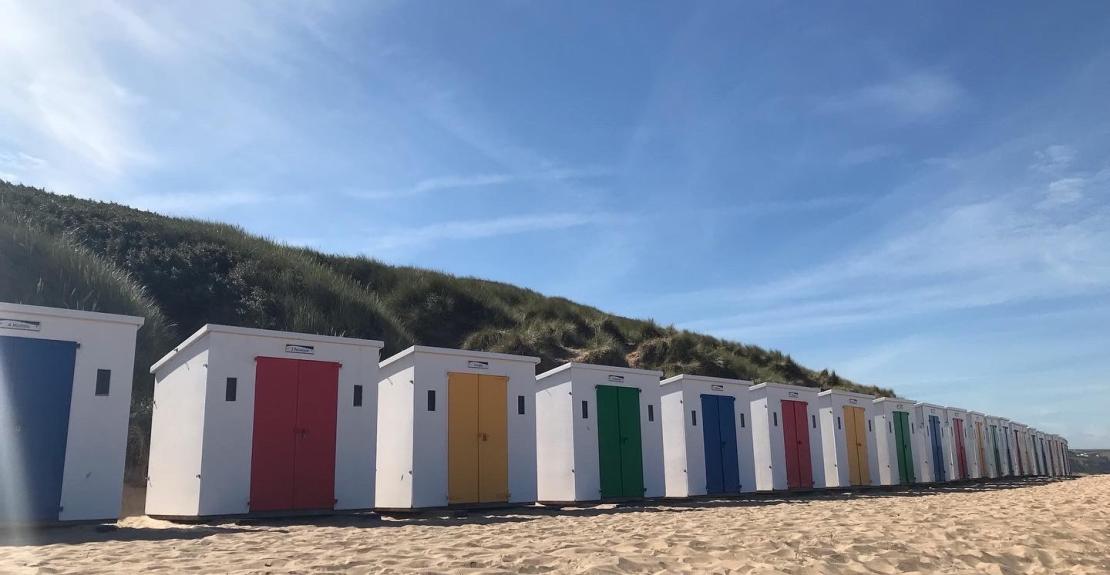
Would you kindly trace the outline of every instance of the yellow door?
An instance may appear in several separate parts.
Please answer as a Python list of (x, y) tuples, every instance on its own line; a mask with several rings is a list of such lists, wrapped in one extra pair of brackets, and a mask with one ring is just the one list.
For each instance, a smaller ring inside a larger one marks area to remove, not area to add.
[(498, 376), (479, 376), (478, 409), (479, 440), (478, 449), (479, 474), (478, 478), (479, 502), (507, 502), (509, 498), (508, 486), (507, 393), (507, 378)]
[(986, 467), (986, 455), (984, 449), (982, 422), (975, 422), (976, 430), (976, 438), (978, 447), (980, 476), (985, 477), (988, 475)]
[(857, 453), (857, 457), (858, 463), (857, 468), (859, 472), (859, 485), (865, 485), (870, 483), (869, 457), (869, 450), (867, 436), (867, 429), (866, 414), (864, 408), (854, 407)]
[(859, 470), (858, 451), (856, 447), (857, 439), (855, 410), (860, 409), (849, 406), (843, 406), (843, 412), (844, 428), (843, 428), (849, 468), (849, 477), (851, 485), (858, 485)]
[(448, 500), (450, 504), (475, 503), (479, 501), (479, 376), (475, 374), (449, 373), (448, 378)]

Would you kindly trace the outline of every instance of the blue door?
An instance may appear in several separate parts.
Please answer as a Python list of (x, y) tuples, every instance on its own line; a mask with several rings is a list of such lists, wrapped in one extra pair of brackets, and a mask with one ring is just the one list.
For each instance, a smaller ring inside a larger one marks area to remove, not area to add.
[(740, 492), (739, 469), (735, 420), (735, 399), (731, 396), (701, 395), (703, 440), (706, 474), (706, 489), (708, 494)]
[(934, 481), (941, 482), (946, 481), (946, 477), (943, 450), (941, 436), (941, 427), (939, 417), (934, 415), (929, 415), (929, 421), (931, 434), (931, 448), (933, 461), (934, 477)]
[(3, 467), (0, 471), (0, 521), (40, 522), (57, 520), (59, 515), (76, 349), (77, 343), (6, 336), (0, 336), (0, 439), (5, 445), (0, 450), (4, 458)]
[(1012, 458), (1010, 451), (1009, 431), (1004, 428), (1003, 430), (1003, 434), (1005, 441), (1005, 445), (1007, 464), (1007, 468), (1010, 475), (1014, 475), (1014, 470)]

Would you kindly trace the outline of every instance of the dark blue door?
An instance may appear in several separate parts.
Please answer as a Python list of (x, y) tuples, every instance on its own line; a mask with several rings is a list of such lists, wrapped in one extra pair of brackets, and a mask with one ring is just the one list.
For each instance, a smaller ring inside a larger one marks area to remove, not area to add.
[[(77, 343), (4, 336), (0, 336), (0, 440), (8, 444), (0, 449), (5, 455), (4, 468), (0, 473), (0, 521), (53, 521), (58, 520)], [(18, 494), (14, 499), (3, 494)]]
[(946, 481), (946, 476), (943, 451), (941, 433), (941, 427), (939, 417), (934, 415), (929, 415), (929, 421), (931, 433), (931, 448), (933, 461), (934, 477), (934, 481), (941, 482)]
[(711, 395), (701, 395), (702, 425), (706, 480), (706, 490), (708, 494), (720, 493), (724, 491), (724, 477), (722, 457), (722, 444), (718, 414), (717, 396)]
[(740, 490), (738, 453), (737, 449), (735, 415), (735, 398), (730, 396), (702, 395), (701, 400), (703, 419), (703, 440), (706, 468), (706, 485), (707, 493), (734, 493)]

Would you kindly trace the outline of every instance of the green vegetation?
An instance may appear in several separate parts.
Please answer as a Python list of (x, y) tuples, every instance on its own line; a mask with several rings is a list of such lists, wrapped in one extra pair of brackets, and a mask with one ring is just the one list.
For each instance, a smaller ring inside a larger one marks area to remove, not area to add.
[(1105, 474), (1110, 473), (1110, 450), (1081, 450), (1073, 449), (1069, 451), (1069, 459), (1073, 473), (1078, 474)]
[(226, 224), (167, 217), (114, 204), (83, 200), (0, 181), (0, 300), (145, 316), (148, 322), (141, 332), (133, 402), (131, 469), (142, 471), (153, 384), (146, 367), (205, 323), (214, 323), (385, 340), (387, 356), (414, 343), (541, 356), (543, 371), (569, 360), (663, 370), (668, 375), (686, 373), (790, 383), (823, 388), (838, 387), (885, 395), (891, 391), (858, 385), (829, 372), (805, 369), (786, 354), (610, 314), (566, 300), (505, 284), (386, 264), (367, 258), (334, 256), (272, 242)]

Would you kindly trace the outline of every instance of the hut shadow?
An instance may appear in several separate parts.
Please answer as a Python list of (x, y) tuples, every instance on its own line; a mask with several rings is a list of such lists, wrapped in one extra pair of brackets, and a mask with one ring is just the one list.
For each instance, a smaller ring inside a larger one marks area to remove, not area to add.
[(161, 528), (130, 527), (111, 525), (62, 525), (18, 530), (0, 530), (0, 548), (18, 546), (71, 545), (86, 543), (144, 541), (166, 541), (197, 540), (216, 535), (244, 532), (248, 530), (239, 527), (223, 525), (219, 526), (188, 526)]

